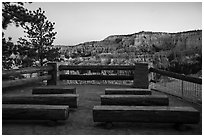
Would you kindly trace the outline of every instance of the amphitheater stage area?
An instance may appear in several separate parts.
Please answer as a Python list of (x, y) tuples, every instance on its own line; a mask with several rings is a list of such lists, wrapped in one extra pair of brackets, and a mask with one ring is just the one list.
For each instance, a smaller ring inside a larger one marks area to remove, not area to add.
[[(199, 124), (186, 124), (184, 129), (177, 130), (174, 126), (174, 124), (166, 123), (148, 123), (118, 122), (114, 122), (112, 128), (108, 128), (104, 123), (94, 122), (93, 119), (93, 107), (97, 105), (101, 105), (100, 99), (100, 95), (105, 95), (105, 88), (131, 88), (127, 85), (100, 84), (76, 84), (68, 85), (64, 82), (60, 82), (57, 86), (63, 86), (72, 88), (76, 88), (77, 95), (79, 93), (78, 103), (78, 107), (70, 110), (69, 117), (66, 121), (60, 122), (56, 124), (49, 124), (44, 121), (20, 121), (6, 120), (8, 121), (2, 120), (2, 134), (5, 135), (202, 135), (202, 106), (197, 105), (180, 99), (173, 96), (168, 95), (169, 99), (169, 106), (190, 106), (200, 111), (201, 115), (200, 116), (200, 120)], [(41, 85), (37, 84), (30, 84), (30, 85), (18, 87), (19, 88), (12, 88), (3, 90), (3, 95), (10, 94), (17, 94), (19, 95), (32, 94), (32, 88)], [(160, 92), (152, 91), (152, 95), (163, 94)]]

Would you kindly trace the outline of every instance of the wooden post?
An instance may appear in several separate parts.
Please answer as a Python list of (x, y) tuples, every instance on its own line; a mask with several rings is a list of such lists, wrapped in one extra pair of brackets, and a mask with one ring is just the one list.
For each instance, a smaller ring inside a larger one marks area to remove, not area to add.
[(181, 80), (182, 84), (181, 82), (181, 86), (182, 98), (184, 95), (184, 84), (183, 80)]
[(149, 73), (148, 70), (148, 63), (136, 63), (135, 66), (134, 78), (133, 87), (136, 88), (140, 88), (147, 89), (149, 87), (148, 74)]
[(57, 85), (57, 63), (50, 63), (46, 64), (49, 65), (53, 67), (54, 68), (50, 71), (48, 71), (48, 75), (51, 75), (53, 77), (49, 80), (47, 80), (47, 85)]

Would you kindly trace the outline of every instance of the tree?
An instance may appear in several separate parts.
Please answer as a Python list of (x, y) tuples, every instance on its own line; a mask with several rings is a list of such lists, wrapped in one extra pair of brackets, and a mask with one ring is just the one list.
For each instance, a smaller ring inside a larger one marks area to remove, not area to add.
[(43, 11), (40, 9), (36, 11), (30, 11), (25, 8), (24, 7), (24, 3), (20, 2), (3, 2), (2, 11), (2, 27), (5, 31), (9, 24), (15, 24), (17, 28), (19, 26), (23, 27), (26, 31), (28, 36), (27, 39), (20, 38), (17, 45), (12, 42), (12, 38), (8, 38), (8, 41), (4, 36), (4, 32), (2, 32), (2, 61), (3, 69), (11, 69), (13, 65), (14, 66), (22, 67), (26, 67), (35, 65), (35, 62), (40, 60), (42, 66), (43, 62), (44, 64), (43, 59), (52, 61), (58, 59), (55, 57), (59, 56), (59, 49), (57, 49), (53, 48), (52, 44), (55, 37), (56, 32), (52, 32), (54, 24), (46, 20), (46, 18)]
[(32, 20), (30, 16), (29, 11), (25, 8), (24, 7), (24, 3), (22, 2), (3, 2), (2, 5), (3, 6), (2, 11), (2, 28), (5, 29), (7, 28), (8, 24), (12, 23), (16, 25), (18, 28), (18, 26), (22, 26), (25, 25), (26, 22), (30, 22)]
[[(2, 5), (2, 26), (3, 30), (6, 30), (8, 25), (10, 24), (14, 24), (18, 27), (20, 26), (24, 26), (26, 22), (27, 23), (30, 22), (32, 19), (30, 15), (28, 10), (24, 8), (24, 3), (20, 2), (3, 2)], [(2, 63), (3, 69), (9, 69), (13, 66), (15, 66), (21, 62), (19, 59), (19, 54), (18, 49), (19, 51), (19, 45), (15, 45), (12, 41), (12, 38), (10, 37), (9, 36), (8, 41), (4, 36), (4, 32), (2, 32)]]
[(34, 65), (36, 58), (37, 60), (36, 56), (37, 58), (37, 53), (36, 53), (34, 48), (30, 46), (32, 44), (25, 39), (21, 38), (20, 37), (18, 41), (19, 49), (19, 53), (21, 57), (21, 61), (22, 61), (21, 63), (22, 67), (29, 67), (35, 65), (35, 63)]
[(14, 45), (11, 41), (12, 38), (11, 37), (6, 40), (6, 38), (5, 38), (3, 33), (2, 42), (2, 63), (3, 69), (7, 69), (11, 68), (11, 67), (13, 63), (11, 58), (10, 57), (12, 53), (13, 52), (11, 52), (14, 46)]
[[(52, 61), (57, 60), (59, 57), (59, 49), (57, 48), (55, 49), (52, 44), (55, 38), (56, 32), (52, 31), (54, 30), (54, 24), (56, 23), (53, 23), (47, 20), (47, 18), (45, 15), (45, 11), (42, 11), (40, 7), (39, 9), (35, 10), (37, 11), (30, 12), (30, 16), (32, 16), (32, 20), (33, 19), (31, 23), (24, 26), (22, 27), (25, 29), (26, 37), (28, 39), (24, 39), (27, 43), (31, 43), (29, 45), (35, 52), (37, 56), (36, 55), (36, 60), (40, 62), (40, 66), (44, 66), (42, 65), (45, 64), (47, 60)], [(22, 41), (22, 38), (21, 39)]]

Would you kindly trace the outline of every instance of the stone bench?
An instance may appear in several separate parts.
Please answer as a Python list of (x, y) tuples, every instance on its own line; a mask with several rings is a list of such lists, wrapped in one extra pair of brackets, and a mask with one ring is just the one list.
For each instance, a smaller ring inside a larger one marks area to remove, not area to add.
[(101, 95), (101, 105), (110, 105), (133, 106), (168, 106), (169, 104), (169, 100), (168, 96), (164, 95)]
[(44, 86), (42, 87), (37, 87), (33, 88), (32, 93), (33, 94), (76, 94), (76, 88), (69, 88), (61, 86)]
[(161, 123), (167, 123), (186, 124), (195, 124), (199, 123), (200, 119), (200, 112), (195, 109), (191, 107), (187, 107), (181, 106), (183, 107), (163, 106), (94, 106), (93, 111), (93, 121), (96, 122), (131, 122), (152, 123), (156, 123), (154, 122)]
[(51, 120), (55, 121), (60, 120), (64, 120), (68, 119), (69, 113), (69, 106), (43, 105), (17, 104), (2, 104), (2, 119), (5, 120)]
[(106, 88), (105, 91), (106, 96), (107, 95), (115, 94), (124, 95), (122, 94), (131, 95), (151, 95), (152, 93), (150, 89), (145, 89), (131, 88)]
[(34, 94), (36, 95), (6, 95), (2, 96), (2, 103), (5, 104), (32, 104), (49, 105), (67, 105), (71, 108), (77, 108), (78, 98), (79, 95), (77, 94), (38, 94), (40, 95)]

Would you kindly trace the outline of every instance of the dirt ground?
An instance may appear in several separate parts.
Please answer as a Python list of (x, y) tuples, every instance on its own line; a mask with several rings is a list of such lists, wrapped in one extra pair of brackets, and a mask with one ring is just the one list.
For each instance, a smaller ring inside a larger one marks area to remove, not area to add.
[[(104, 123), (94, 123), (92, 116), (92, 110), (95, 105), (100, 105), (100, 95), (105, 94), (105, 88), (114, 88), (127, 87), (129, 86), (113, 85), (65, 85), (71, 87), (76, 87), (79, 97), (78, 108), (70, 110), (69, 118), (66, 121), (57, 123), (57, 125), (53, 125), (46, 121), (2, 121), (2, 134), (5, 135), (179, 135), (183, 134), (194, 135), (202, 135), (202, 119), (199, 124), (191, 125), (186, 125), (184, 129), (180, 130), (176, 129), (173, 124), (148, 123), (113, 123), (113, 127), (110, 129), (106, 127)], [(3, 94), (31, 94), (32, 87), (37, 86), (33, 84), (31, 85), (24, 87), (10, 89), (3, 91)], [(201, 111), (201, 106), (197, 106), (193, 104), (187, 102), (183, 102), (183, 101), (175, 97), (169, 96), (170, 106), (192, 106)], [(153, 94), (163, 94), (158, 92), (153, 91)], [(58, 84), (65, 86), (64, 82), (63, 84)]]

